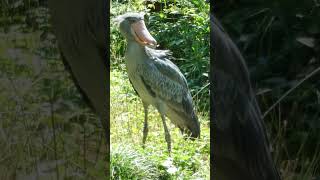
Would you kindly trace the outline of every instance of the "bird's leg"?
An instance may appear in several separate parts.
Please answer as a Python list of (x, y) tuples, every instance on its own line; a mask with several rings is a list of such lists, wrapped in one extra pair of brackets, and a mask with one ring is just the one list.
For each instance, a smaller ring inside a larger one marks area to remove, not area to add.
[(162, 120), (164, 128), (165, 136), (165, 141), (166, 139), (169, 154), (171, 154), (171, 139), (170, 134), (167, 127), (165, 120), (165, 116), (163, 115), (161, 115)]
[(145, 116), (144, 121), (143, 136), (143, 143), (142, 147), (145, 148), (145, 144), (148, 133), (148, 104), (144, 103), (143, 104), (144, 108), (144, 112)]

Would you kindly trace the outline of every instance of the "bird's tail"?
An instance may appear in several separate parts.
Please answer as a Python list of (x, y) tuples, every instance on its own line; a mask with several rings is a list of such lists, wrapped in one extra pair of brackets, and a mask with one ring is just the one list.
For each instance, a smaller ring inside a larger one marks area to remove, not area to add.
[(169, 119), (171, 119), (174, 124), (179, 128), (182, 133), (187, 135), (187, 137), (195, 138), (199, 138), (200, 136), (200, 124), (198, 120), (198, 118), (194, 110), (192, 108), (191, 112), (187, 113), (185, 113), (173, 110), (174, 112), (169, 114)]
[(185, 133), (188, 134), (190, 137), (195, 138), (199, 138), (200, 136), (200, 124), (197, 116), (194, 110), (192, 110), (191, 116), (187, 117), (186, 116), (187, 126), (187, 131), (183, 133)]

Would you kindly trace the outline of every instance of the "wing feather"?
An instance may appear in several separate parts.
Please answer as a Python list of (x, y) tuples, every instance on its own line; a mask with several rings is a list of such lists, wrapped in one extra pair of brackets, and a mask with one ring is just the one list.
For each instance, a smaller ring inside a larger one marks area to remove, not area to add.
[(171, 79), (170, 77), (160, 71), (159, 70), (154, 64), (141, 64), (137, 66), (137, 71), (141, 76), (145, 85), (150, 88), (155, 94), (155, 95), (163, 100), (168, 101), (172, 101), (177, 103), (181, 103), (182, 102), (182, 98), (186, 93), (187, 89), (181, 83)]
[(177, 66), (168, 59), (166, 59), (170, 57), (167, 54), (165, 57), (163, 53), (160, 60), (159, 56), (154, 58), (151, 63), (142, 64), (138, 66), (138, 71), (141, 75), (142, 80), (148, 90), (154, 93), (158, 97), (164, 101), (165, 101), (167, 105), (178, 113), (187, 113), (189, 114), (193, 112), (193, 108), (192, 99), (191, 95), (188, 89), (187, 81)]
[(151, 48), (147, 49), (147, 54), (148, 52), (149, 57), (153, 59), (153, 63), (157, 68), (160, 72), (172, 80), (177, 82), (184, 86), (186, 88), (188, 88), (187, 82), (184, 76), (180, 70), (172, 61), (174, 58), (172, 55), (171, 51), (167, 50), (158, 50), (150, 49)]

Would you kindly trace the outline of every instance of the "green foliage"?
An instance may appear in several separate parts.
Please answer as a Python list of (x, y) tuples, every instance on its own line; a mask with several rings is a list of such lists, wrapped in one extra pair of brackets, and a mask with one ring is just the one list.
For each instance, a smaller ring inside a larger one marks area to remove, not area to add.
[[(201, 124), (201, 138), (195, 141), (185, 140), (178, 129), (173, 127), (169, 121), (167, 121), (172, 139), (173, 143), (172, 152), (172, 161), (173, 166), (166, 166), (164, 165), (168, 158), (168, 154), (161, 121), (159, 114), (154, 108), (149, 108), (149, 132), (145, 149), (141, 148), (142, 142), (142, 134), (144, 115), (143, 107), (141, 101), (135, 93), (128, 79), (126, 72), (122, 70), (113, 70), (111, 73), (111, 89), (113, 89), (110, 94), (111, 100), (110, 118), (111, 136), (111, 163), (111, 168), (114, 174), (112, 174), (115, 179), (119, 177), (130, 177), (130, 179), (141, 179), (142, 176), (149, 175), (145, 177), (153, 176), (162, 177), (157, 179), (209, 179), (209, 171), (210, 167), (209, 163), (210, 157), (210, 137), (208, 119), (208, 114), (202, 113), (198, 113)], [(170, 173), (173, 168), (177, 168), (177, 172)], [(134, 162), (138, 162), (133, 166), (129, 166)], [(146, 169), (144, 164), (151, 167)]]
[(209, 18), (208, 13), (209, 9), (208, 5), (201, 1), (153, 1), (148, 4), (137, 1), (113, 1), (111, 11), (112, 18), (123, 13), (133, 11), (142, 11), (147, 12), (147, 16), (146, 22), (148, 29), (160, 45), (159, 49), (170, 49), (177, 60), (173, 63), (177, 64), (186, 77), (194, 98), (198, 116), (201, 124), (201, 138), (195, 141), (185, 140), (178, 129), (173, 127), (168, 119), (168, 123), (172, 141), (172, 153), (170, 159), (168, 154), (162, 125), (160, 117), (155, 108), (151, 107), (148, 118), (149, 132), (145, 149), (142, 148), (142, 134), (144, 115), (143, 107), (141, 101), (137, 96), (129, 81), (123, 60), (126, 43), (120, 33), (117, 26), (112, 23), (110, 36), (111, 44), (111, 90), (110, 94), (111, 100), (110, 122), (111, 130), (111, 149), (112, 155), (111, 159), (112, 178), (117, 179), (210, 179), (210, 145), (209, 120), (208, 116), (209, 104), (209, 88), (208, 84), (209, 58)]
[[(209, 5), (202, 1), (154, 1), (153, 4), (145, 5), (139, 2), (141, 1), (132, 1), (128, 4), (126, 3), (122, 4), (114, 1), (112, 5), (111, 13), (113, 18), (118, 15), (131, 11), (145, 11), (148, 15), (147, 25), (148, 29), (160, 45), (159, 49), (168, 49), (173, 52), (173, 56), (178, 59), (173, 63), (177, 64), (186, 77), (193, 96), (200, 111), (209, 111), (209, 76), (208, 78), (210, 60), (209, 55), (210, 40), (209, 39)], [(124, 55), (125, 47), (125, 43), (116, 26), (112, 24), (110, 37), (111, 43), (111, 62), (114, 68), (119, 68), (123, 62), (122, 58)], [(161, 6), (162, 10), (154, 12), (155, 6)]]
[(148, 159), (145, 155), (133, 150), (129, 147), (124, 144), (121, 144), (111, 150), (111, 179), (134, 179), (138, 180), (149, 179), (163, 179), (169, 175), (164, 171), (160, 169), (159, 168), (156, 162), (154, 162), (150, 159)]

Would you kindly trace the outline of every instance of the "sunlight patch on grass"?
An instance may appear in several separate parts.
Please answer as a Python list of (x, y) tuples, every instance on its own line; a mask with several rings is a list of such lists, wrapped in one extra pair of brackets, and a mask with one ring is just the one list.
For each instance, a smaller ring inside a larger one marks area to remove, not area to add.
[[(166, 171), (166, 179), (183, 179), (187, 178), (196, 179), (209, 179), (209, 175), (210, 167), (209, 163), (210, 159), (210, 139), (208, 113), (204, 112), (198, 112), (198, 116), (201, 124), (201, 138), (194, 141), (184, 139), (178, 128), (176, 128), (168, 119), (167, 123), (171, 135), (172, 143), (172, 150), (173, 166), (178, 169), (174, 171), (168, 167), (165, 167), (163, 164), (169, 157), (167, 150), (167, 145), (165, 141), (163, 128), (160, 116), (156, 109), (153, 107), (150, 108), (148, 119), (149, 119), (149, 131), (145, 149), (142, 148), (142, 135), (144, 116), (143, 107), (141, 101), (133, 89), (129, 81), (125, 71), (117, 70), (111, 70), (111, 81), (110, 86), (112, 91), (110, 92), (111, 100), (110, 122), (111, 126), (111, 149), (112, 158), (115, 158), (111, 166), (116, 165), (118, 156), (113, 157), (114, 155), (112, 151), (119, 151), (119, 148), (123, 147), (123, 151), (129, 150), (139, 154), (135, 157), (139, 158), (142, 156), (150, 161), (154, 162), (157, 166), (159, 173), (163, 175), (162, 171)], [(111, 167), (113, 171), (117, 167)]]

